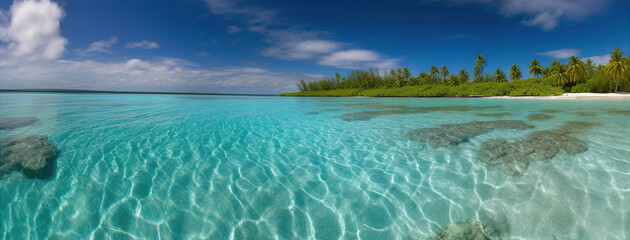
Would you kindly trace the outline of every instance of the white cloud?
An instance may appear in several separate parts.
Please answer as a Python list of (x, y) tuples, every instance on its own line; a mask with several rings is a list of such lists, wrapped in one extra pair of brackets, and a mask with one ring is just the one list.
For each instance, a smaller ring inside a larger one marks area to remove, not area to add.
[(317, 32), (307, 31), (283, 30), (267, 30), (265, 33), (265, 40), (274, 46), (269, 47), (262, 51), (262, 55), (274, 57), (285, 60), (311, 60), (321, 56), (323, 54), (332, 52), (342, 47), (344, 44), (340, 42), (329, 40), (320, 39)]
[[(321, 78), (321, 75), (295, 72), (276, 72), (261, 68), (243, 67), (225, 67), (205, 69), (195, 64), (182, 59), (160, 58), (150, 60), (133, 58), (108, 61), (86, 60), (82, 58), (70, 60), (61, 58), (68, 41), (60, 35), (59, 22), (63, 16), (63, 11), (58, 5), (47, 0), (28, 0), (15, 2), (8, 14), (0, 12), (1, 28), (0, 39), (4, 45), (0, 49), (0, 87), (5, 88), (61, 88), (111, 90), (226, 92), (246, 92), (275, 93), (296, 90), (296, 79), (310, 79)], [(118, 41), (117, 37), (92, 43), (84, 52), (106, 52), (109, 47)], [(160, 46), (147, 40), (137, 43), (132, 43), (129, 47), (155, 48)]]
[(577, 21), (589, 16), (602, 12), (608, 5), (611, 0), (429, 0), (428, 2), (440, 2), (450, 4), (463, 4), (468, 3), (489, 4), (498, 8), (501, 13), (506, 16), (523, 15), (525, 16), (521, 23), (527, 26), (536, 26), (546, 31), (554, 30), (561, 21)]
[(236, 3), (239, 1), (219, 0), (204, 0), (209, 5), (211, 10), (213, 14), (220, 15), (237, 15), (246, 17), (249, 24), (270, 24), (276, 16), (276, 11), (271, 10), (262, 8), (247, 6), (238, 6)]
[(161, 47), (155, 42), (150, 41), (146, 40), (144, 40), (140, 42), (135, 42), (127, 43), (125, 46), (125, 48), (140, 48), (151, 49), (155, 49)]
[(74, 60), (58, 60), (41, 63), (36, 65), (22, 64), (2, 67), (2, 88), (62, 88), (85, 89), (159, 91), (249, 92), (274, 93), (292, 91), (296, 89), (296, 79), (316, 79), (324, 76), (317, 74), (275, 72), (260, 68), (246, 67), (227, 67), (204, 69), (186, 60), (169, 58), (160, 58), (153, 60), (143, 60), (133, 58), (114, 61)]
[(609, 54), (605, 54), (607, 55), (597, 56), (593, 56), (586, 58), (581, 59), (584, 61), (586, 61), (586, 59), (591, 59), (595, 64), (600, 65), (604, 65), (608, 64), (608, 62), (610, 58), (611, 55)]
[(580, 50), (576, 49), (564, 48), (565, 49), (560, 49), (546, 52), (538, 53), (535, 54), (537, 55), (550, 56), (550, 57), (559, 58), (568, 58), (571, 56), (577, 56), (580, 54)]
[(107, 49), (110, 47), (114, 44), (118, 42), (118, 38), (114, 36), (110, 38), (111, 39), (96, 41), (98, 42), (93, 42), (88, 48), (84, 49), (78, 49), (77, 52), (81, 55), (85, 55), (90, 52), (107, 52), (105, 53), (112, 52)]
[(55, 3), (48, 0), (26, 0), (24, 1), (15, 1), (11, 7), (8, 15), (1, 18), (2, 22), (0, 25), (0, 39), (8, 45), (0, 51), (3, 53), (8, 53), (13, 57), (31, 61), (44, 60), (52, 60), (61, 57), (65, 50), (68, 41), (60, 35), (60, 22), (64, 15), (63, 10)]
[[(322, 65), (344, 68), (352, 68), (392, 66), (397, 62), (397, 59), (387, 59), (372, 51), (359, 49), (352, 50), (344, 49), (353, 45), (339, 41), (333, 40), (326, 37), (327, 33), (319, 31), (306, 31), (288, 27), (277, 22), (278, 15), (277, 11), (257, 7), (245, 6), (226, 0), (205, 0), (213, 13), (219, 15), (225, 15), (227, 18), (236, 16), (247, 19), (246, 22), (248, 31), (259, 34), (264, 38), (262, 39), (271, 45), (261, 52), (262, 55), (290, 61), (301, 61), (312, 62)], [(345, 51), (358, 51), (373, 52), (377, 58), (367, 61), (363, 59), (353, 59), (335, 60), (336, 56), (344, 55)], [(232, 31), (228, 27), (228, 32)]]
[(318, 63), (322, 65), (344, 68), (354, 68), (364, 66), (370, 67), (383, 68), (391, 67), (398, 61), (394, 59), (384, 59), (375, 52), (367, 50), (357, 49), (352, 49), (350, 50), (338, 51), (323, 57)]
[(237, 33), (242, 31), (242, 29), (236, 26), (230, 25), (232, 26), (228, 26), (227, 29), (229, 34)]

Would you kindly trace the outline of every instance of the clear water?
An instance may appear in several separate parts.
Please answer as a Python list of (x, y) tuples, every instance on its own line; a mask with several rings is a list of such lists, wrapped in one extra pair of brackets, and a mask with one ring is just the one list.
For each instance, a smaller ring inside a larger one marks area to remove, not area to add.
[[(32, 134), (46, 134), (61, 154), (57, 157), (55, 177), (47, 180), (26, 178), (21, 172), (6, 173), (0, 180), (0, 239), (205, 239), (425, 239), (454, 223), (499, 218), (507, 227), (507, 235), (519, 239), (630, 239), (630, 116), (616, 111), (630, 111), (630, 101), (367, 98), (317, 98), (85, 94), (0, 94), (0, 112), (3, 117), (36, 116), (38, 121), (26, 127), (0, 132), (3, 137)], [(532, 162), (523, 176), (507, 176), (498, 167), (486, 165), (474, 158), (483, 141), (499, 138), (517, 139), (533, 132), (555, 128), (571, 120), (588, 121), (599, 125), (572, 135), (586, 142), (589, 150), (577, 155), (558, 154), (552, 160)], [(536, 128), (523, 130), (493, 130), (456, 146), (437, 148), (404, 137), (413, 129), (456, 123), (498, 120), (523, 120)], [(341, 118), (346, 113), (382, 110), (404, 106), (497, 106), (493, 108), (383, 115), (367, 120), (347, 121)], [(559, 111), (549, 120), (531, 121), (526, 116), (550, 109)], [(477, 114), (512, 113), (502, 118)]]

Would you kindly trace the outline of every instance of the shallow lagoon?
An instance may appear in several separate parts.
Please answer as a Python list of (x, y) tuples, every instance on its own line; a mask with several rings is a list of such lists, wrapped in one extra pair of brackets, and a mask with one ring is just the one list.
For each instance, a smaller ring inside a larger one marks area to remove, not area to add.
[[(319, 239), (422, 239), (456, 233), (462, 226), (496, 232), (490, 237), (508, 237), (522, 239), (630, 239), (630, 137), (630, 101), (370, 98), (317, 98), (88, 94), (13, 94), (0, 94), (0, 111), (2, 118), (33, 117), (37, 120), (25, 126), (0, 130), (1, 138), (44, 134), (57, 148), (54, 176), (47, 179), (28, 178), (19, 171), (5, 173), (0, 179), (0, 239), (88, 238), (103, 239), (147, 238), (270, 239), (312, 238)], [(538, 132), (562, 129), (571, 121), (593, 123), (589, 128), (576, 126), (563, 137), (586, 143), (584, 152), (558, 152), (549, 159), (532, 161), (521, 174), (506, 174), (502, 167), (481, 162), (476, 156), (488, 140), (504, 139), (509, 143), (530, 146), (522, 142)], [(436, 145), (408, 137), (414, 130), (466, 125), (472, 122), (491, 122), (520, 121), (533, 127), (483, 129), (457, 139), (456, 144)]]

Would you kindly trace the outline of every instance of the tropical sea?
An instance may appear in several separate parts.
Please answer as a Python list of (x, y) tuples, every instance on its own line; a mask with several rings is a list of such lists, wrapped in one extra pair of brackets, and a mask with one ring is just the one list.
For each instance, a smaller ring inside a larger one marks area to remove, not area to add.
[[(327, 98), (242, 96), (97, 94), (1, 93), (0, 98), (0, 121), (13, 122), (0, 130), (1, 143), (30, 136), (46, 140), (55, 148), (55, 158), (48, 163), (51, 171), (42, 176), (33, 176), (19, 170), (3, 171), (0, 179), (0, 239), (375, 239), (422, 239), (476, 234), (492, 239), (630, 239), (630, 100), (537, 100), (442, 98)], [(37, 149), (13, 149), (9, 154), (4, 147), (2, 155), (5, 161), (21, 150), (28, 154)]]

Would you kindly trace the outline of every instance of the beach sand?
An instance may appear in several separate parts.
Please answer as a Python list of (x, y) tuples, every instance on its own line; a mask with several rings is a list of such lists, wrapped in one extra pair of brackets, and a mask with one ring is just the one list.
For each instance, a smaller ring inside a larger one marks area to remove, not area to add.
[(486, 97), (484, 98), (497, 99), (564, 99), (573, 100), (577, 99), (592, 100), (630, 100), (630, 93), (566, 93), (556, 96), (500, 96)]

